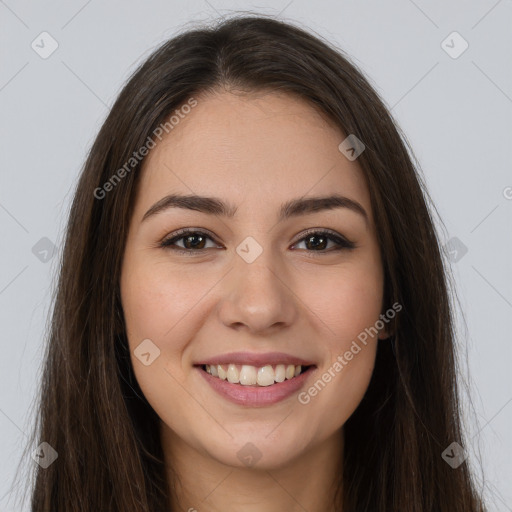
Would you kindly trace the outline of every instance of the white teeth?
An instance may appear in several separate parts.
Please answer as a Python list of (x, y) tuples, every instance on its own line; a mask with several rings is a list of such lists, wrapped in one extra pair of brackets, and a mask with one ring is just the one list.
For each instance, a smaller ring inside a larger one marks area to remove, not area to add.
[(217, 365), (218, 377), (222, 380), (226, 380), (227, 378), (227, 373), (221, 365)]
[(286, 372), (285, 365), (280, 364), (276, 366), (275, 375), (275, 381), (278, 382), (282, 382), (285, 380), (286, 376)]
[(302, 365), (289, 365), (279, 364), (274, 367), (271, 365), (266, 365), (262, 367), (257, 367), (249, 365), (238, 366), (235, 364), (229, 364), (226, 369), (226, 365), (204, 365), (207, 373), (222, 380), (227, 380), (231, 383), (249, 386), (270, 386), (276, 382), (279, 383), (291, 379), (300, 375), (302, 370)]
[(258, 377), (257, 373), (257, 369), (253, 366), (243, 365), (240, 372), (239, 379), (240, 384), (245, 385), (252, 385), (256, 384)]
[(239, 381), (239, 372), (235, 365), (236, 364), (230, 364), (227, 371), (227, 380), (231, 383), (238, 383)]
[(274, 384), (275, 378), (275, 374), (272, 366), (267, 365), (258, 369), (257, 377), (257, 381), (258, 385), (263, 386), (268, 386)]

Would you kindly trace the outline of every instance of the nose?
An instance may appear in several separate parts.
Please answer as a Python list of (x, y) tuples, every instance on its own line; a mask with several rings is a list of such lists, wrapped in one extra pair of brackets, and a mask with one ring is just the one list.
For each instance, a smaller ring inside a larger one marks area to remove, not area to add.
[(274, 332), (292, 325), (298, 314), (300, 300), (294, 293), (284, 270), (272, 260), (271, 250), (264, 250), (256, 260), (250, 263), (237, 256), (233, 268), (224, 284), (223, 297), (218, 311), (221, 321), (227, 326), (238, 330), (245, 329), (250, 332), (262, 335), (269, 335)]

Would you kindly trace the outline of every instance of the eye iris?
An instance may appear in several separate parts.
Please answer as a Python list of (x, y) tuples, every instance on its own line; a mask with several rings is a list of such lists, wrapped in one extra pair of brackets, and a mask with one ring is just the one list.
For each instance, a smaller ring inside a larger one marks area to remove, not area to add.
[[(307, 244), (312, 243), (314, 249), (324, 249), (327, 242), (327, 238), (323, 235), (311, 235), (306, 239), (305, 244), (306, 242), (306, 247), (310, 248)], [(316, 244), (311, 242), (311, 241), (315, 239), (319, 239), (323, 241), (321, 242)]]
[[(184, 237), (184, 244), (185, 248), (189, 249), (190, 248), (204, 248), (205, 238), (203, 235), (199, 234), (193, 234)], [(188, 246), (189, 242), (194, 238), (198, 238), (202, 240), (201, 241), (197, 243), (192, 243), (192, 247)], [(200, 246), (201, 242), (204, 245)]]

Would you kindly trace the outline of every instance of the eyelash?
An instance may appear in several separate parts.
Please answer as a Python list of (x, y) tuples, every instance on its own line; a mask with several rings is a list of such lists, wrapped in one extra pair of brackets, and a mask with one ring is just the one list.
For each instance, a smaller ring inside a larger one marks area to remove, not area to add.
[[(305, 232), (302, 238), (293, 244), (294, 245), (304, 241), (309, 236), (323, 236), (336, 243), (339, 246), (335, 249), (314, 251), (315, 250), (305, 250), (313, 256), (320, 256), (326, 253), (335, 252), (348, 249), (349, 250), (353, 249), (357, 246), (352, 242), (329, 230), (313, 230), (315, 229)], [(175, 233), (170, 237), (166, 238), (160, 242), (159, 246), (164, 249), (168, 249), (189, 256), (193, 256), (193, 253), (202, 253), (208, 249), (188, 249), (172, 247), (175, 242), (183, 239), (189, 235), (199, 235), (204, 236), (217, 243), (209, 233), (198, 229), (197, 230), (186, 228)]]

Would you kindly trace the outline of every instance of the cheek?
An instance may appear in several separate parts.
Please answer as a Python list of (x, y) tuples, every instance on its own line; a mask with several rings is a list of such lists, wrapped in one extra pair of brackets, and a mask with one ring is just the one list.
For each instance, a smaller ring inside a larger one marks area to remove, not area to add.
[[(358, 406), (366, 391), (373, 372), (378, 341), (375, 326), (382, 311), (383, 283), (380, 266), (360, 263), (362, 264), (334, 270), (332, 274), (321, 278), (317, 274), (316, 285), (317, 293), (304, 295), (308, 309), (316, 313), (310, 317), (316, 324), (315, 328), (318, 338), (326, 353), (326, 358), (315, 379), (299, 401), (308, 410), (311, 406), (311, 416), (322, 418), (323, 426), (318, 423), (317, 428), (327, 431), (333, 430), (344, 424)], [(308, 284), (313, 289), (313, 278)], [(330, 411), (326, 416), (320, 411)]]
[(121, 292), (123, 309), (125, 315), (128, 337), (133, 342), (147, 338), (163, 341), (170, 339), (179, 340), (181, 336), (175, 336), (188, 322), (182, 321), (199, 303), (205, 292), (205, 283), (201, 278), (186, 276), (179, 272), (172, 271), (157, 262), (150, 265), (133, 265), (127, 269), (122, 284)]
[(303, 284), (302, 297), (309, 309), (318, 320), (316, 325), (324, 335), (331, 351), (337, 354), (348, 349), (352, 340), (376, 323), (382, 310), (383, 288), (383, 281), (380, 266), (360, 263), (337, 268), (328, 273), (312, 275)]
[[(182, 355), (192, 335), (188, 330), (194, 322), (194, 307), (204, 293), (201, 283), (185, 277), (176, 271), (172, 272), (162, 264), (131, 261), (123, 270), (121, 282), (121, 297), (133, 370), (137, 381), (145, 397), (160, 417), (165, 417), (171, 403), (179, 410), (190, 405), (190, 398), (184, 387), (186, 371), (182, 366)], [(150, 364), (145, 365), (138, 355), (144, 352), (138, 349), (144, 341), (145, 351), (150, 353)]]
[(311, 309), (316, 309), (322, 320), (317, 322), (318, 343), (322, 345), (326, 356), (312, 383), (298, 398), (309, 418), (316, 418), (311, 420), (311, 427), (314, 431), (326, 433), (333, 432), (342, 426), (357, 408), (367, 389), (373, 372), (378, 341), (375, 326), (381, 312), (382, 290), (379, 279), (364, 278), (354, 271), (349, 275), (331, 280), (328, 294), (310, 300)]
[(377, 345), (376, 341), (365, 344), (352, 345), (348, 344), (347, 350), (334, 355), (332, 362), (322, 369), (312, 381), (310, 386), (300, 393), (298, 400), (302, 407), (312, 430), (327, 435), (341, 428), (358, 407), (368, 387), (373, 372)]
[[(185, 390), (187, 377), (190, 371), (188, 352), (191, 341), (204, 321), (205, 306), (208, 302), (208, 292), (218, 280), (217, 276), (209, 277), (196, 270), (180, 271), (165, 262), (156, 261), (139, 261), (131, 260), (123, 270), (121, 282), (121, 295), (131, 360), (135, 375), (141, 389), (149, 402), (161, 417), (165, 414), (171, 402), (177, 407), (186, 406), (190, 407), (190, 397)], [(155, 353), (160, 354), (146, 367), (137, 357), (138, 348), (144, 340), (149, 340), (156, 346)]]

